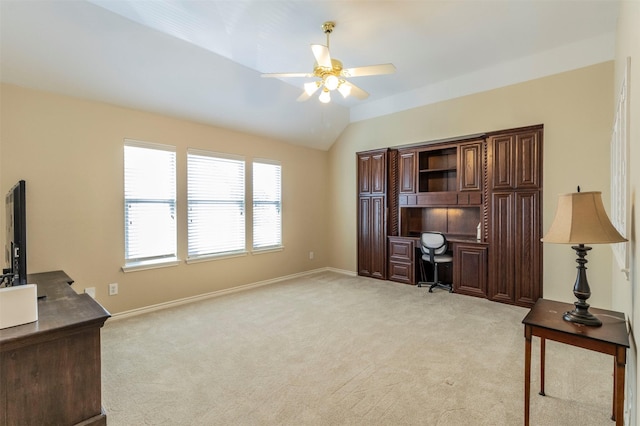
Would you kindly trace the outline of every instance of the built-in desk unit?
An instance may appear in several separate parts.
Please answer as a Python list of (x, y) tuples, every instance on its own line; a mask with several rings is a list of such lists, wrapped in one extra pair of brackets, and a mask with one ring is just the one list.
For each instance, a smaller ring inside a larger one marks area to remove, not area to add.
[[(454, 258), (452, 271), (444, 277), (452, 280), (454, 292), (530, 307), (542, 294), (541, 218), (542, 168), (542, 125), (528, 127), (480, 134), (441, 141), (428, 142), (358, 154), (359, 210), (358, 233), (360, 264), (366, 264), (365, 259), (386, 259), (386, 270), (376, 276), (365, 273), (366, 269), (359, 267), (359, 274), (409, 284), (419, 281), (419, 235), (425, 231), (443, 232), (448, 238)], [(382, 204), (377, 207), (380, 217), (369, 207), (371, 196), (363, 191), (371, 180), (371, 168), (365, 166), (376, 152), (386, 161), (375, 169), (381, 173), (375, 178), (385, 189), (384, 194), (375, 194)], [(384, 232), (387, 237), (386, 245), (379, 243)], [(376, 234), (377, 244), (373, 244), (372, 233)]]

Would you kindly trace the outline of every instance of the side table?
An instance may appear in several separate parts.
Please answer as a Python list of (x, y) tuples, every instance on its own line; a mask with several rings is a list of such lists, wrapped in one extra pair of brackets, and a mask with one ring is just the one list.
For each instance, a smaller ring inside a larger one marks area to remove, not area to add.
[(574, 309), (573, 304), (565, 303), (543, 299), (538, 300), (523, 320), (525, 340), (525, 387), (524, 422), (525, 426), (529, 426), (530, 404), (531, 344), (532, 336), (538, 336), (541, 340), (540, 372), (541, 376), (541, 389), (539, 394), (544, 396), (545, 366), (545, 340), (547, 339), (611, 355), (615, 357), (613, 389), (613, 405), (612, 420), (616, 421), (617, 426), (623, 426), (626, 351), (629, 346), (629, 340), (624, 313), (599, 309), (591, 308), (590, 312), (597, 316), (603, 323), (600, 327), (585, 326), (565, 321), (562, 316), (564, 312)]

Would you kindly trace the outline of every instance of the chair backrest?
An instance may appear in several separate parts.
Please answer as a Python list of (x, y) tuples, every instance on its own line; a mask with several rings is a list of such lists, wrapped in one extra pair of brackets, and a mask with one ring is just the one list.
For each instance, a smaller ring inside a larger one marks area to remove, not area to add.
[(447, 251), (448, 247), (447, 241), (445, 236), (440, 232), (423, 232), (421, 235), (421, 249), (424, 254), (429, 254), (438, 255), (443, 254)]

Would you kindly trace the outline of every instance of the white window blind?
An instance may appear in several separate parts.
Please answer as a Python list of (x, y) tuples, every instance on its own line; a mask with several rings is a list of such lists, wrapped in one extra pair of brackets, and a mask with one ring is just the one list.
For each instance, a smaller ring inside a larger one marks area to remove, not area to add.
[(273, 162), (267, 162), (257, 161), (253, 163), (253, 249), (264, 249), (274, 247), (278, 247), (282, 245), (282, 223), (281, 188), (281, 165)]
[(214, 255), (228, 254), (245, 251), (245, 163), (242, 157), (214, 153), (190, 149), (188, 153), (188, 250), (189, 258)]
[(127, 264), (163, 261), (176, 258), (176, 160), (175, 147), (127, 140), (124, 147), (125, 249), (125, 260)]

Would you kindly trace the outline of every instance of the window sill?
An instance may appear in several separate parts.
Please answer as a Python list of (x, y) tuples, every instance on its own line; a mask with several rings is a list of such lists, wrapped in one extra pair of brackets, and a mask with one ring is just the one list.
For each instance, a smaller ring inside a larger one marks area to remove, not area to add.
[(274, 252), (279, 252), (284, 250), (284, 246), (280, 245), (278, 246), (274, 246), (257, 249), (253, 249), (251, 253), (253, 254), (251, 255), (256, 255)]
[(168, 267), (178, 266), (180, 262), (176, 257), (172, 258), (150, 261), (132, 262), (122, 267), (122, 271), (126, 273), (131, 272)]
[(247, 256), (248, 253), (245, 251), (238, 251), (240, 252), (235, 252), (219, 254), (206, 255), (190, 257), (186, 258), (186, 263), (189, 264), (211, 261)]

